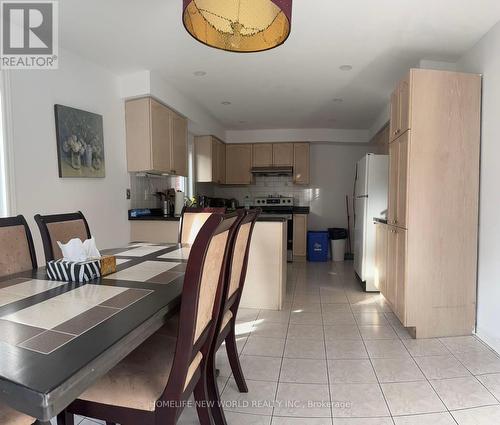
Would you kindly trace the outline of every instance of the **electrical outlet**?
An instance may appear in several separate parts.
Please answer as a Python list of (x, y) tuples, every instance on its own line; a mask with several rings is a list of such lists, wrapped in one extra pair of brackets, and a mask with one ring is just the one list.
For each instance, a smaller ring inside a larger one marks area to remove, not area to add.
[(129, 200), (131, 199), (131, 191), (130, 189), (126, 189), (126, 199)]

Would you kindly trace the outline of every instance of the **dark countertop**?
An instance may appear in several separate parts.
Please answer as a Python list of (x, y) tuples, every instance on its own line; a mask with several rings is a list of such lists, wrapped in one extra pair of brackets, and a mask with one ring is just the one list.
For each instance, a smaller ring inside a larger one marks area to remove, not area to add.
[(180, 216), (168, 217), (161, 216), (155, 215), (148, 215), (150, 216), (132, 217), (129, 216), (129, 220), (132, 221), (180, 221)]
[[(161, 210), (156, 210), (152, 209), (152, 213), (151, 215), (136, 217), (131, 217), (129, 212), (128, 217), (129, 221), (180, 221), (180, 216), (165, 217), (161, 214)], [(284, 222), (287, 220), (279, 217), (265, 217), (261, 218), (258, 218), (257, 222)]]
[(384, 219), (375, 217), (373, 218), (374, 222), (382, 223), (383, 224), (387, 224), (387, 219)]
[(309, 214), (310, 212), (310, 207), (302, 206), (294, 206), (293, 209), (293, 213), (296, 214)]

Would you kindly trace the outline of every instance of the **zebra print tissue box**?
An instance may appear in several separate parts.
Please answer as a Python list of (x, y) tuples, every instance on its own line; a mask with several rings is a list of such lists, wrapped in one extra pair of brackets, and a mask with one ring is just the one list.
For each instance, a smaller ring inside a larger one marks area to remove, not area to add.
[(100, 260), (94, 260), (83, 262), (75, 262), (67, 261), (63, 259), (55, 260), (47, 262), (47, 274), (50, 280), (54, 280), (72, 282), (88, 282), (101, 276)]

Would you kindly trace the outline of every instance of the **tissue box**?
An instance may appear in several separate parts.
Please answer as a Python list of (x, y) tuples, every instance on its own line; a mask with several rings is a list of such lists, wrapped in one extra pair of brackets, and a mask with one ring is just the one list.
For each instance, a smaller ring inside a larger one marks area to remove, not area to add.
[(75, 262), (67, 261), (63, 259), (55, 260), (47, 262), (47, 274), (50, 280), (54, 280), (72, 282), (88, 282), (101, 276), (101, 266), (100, 259), (83, 262)]
[(114, 256), (102, 256), (100, 260), (100, 266), (101, 274), (102, 276), (106, 276), (108, 275), (116, 272), (116, 257)]

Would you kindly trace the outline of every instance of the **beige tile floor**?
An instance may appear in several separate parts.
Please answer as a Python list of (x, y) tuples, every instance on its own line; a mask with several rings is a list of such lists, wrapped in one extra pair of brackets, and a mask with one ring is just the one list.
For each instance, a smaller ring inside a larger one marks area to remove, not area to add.
[[(500, 358), (474, 336), (424, 340), (412, 340), (380, 295), (363, 293), (354, 275), (351, 262), (341, 263), (295, 263), (289, 266), (287, 296), (284, 310), (279, 312), (241, 309), (238, 316), (238, 342), (242, 364), (249, 388), (249, 394), (238, 393), (223, 349), (218, 355), (218, 366), (221, 372), (219, 383), (229, 424), (251, 425), (500, 425)], [(194, 409), (188, 408), (182, 415), (179, 425), (199, 424)], [(79, 425), (96, 425), (91, 420), (79, 418)]]

